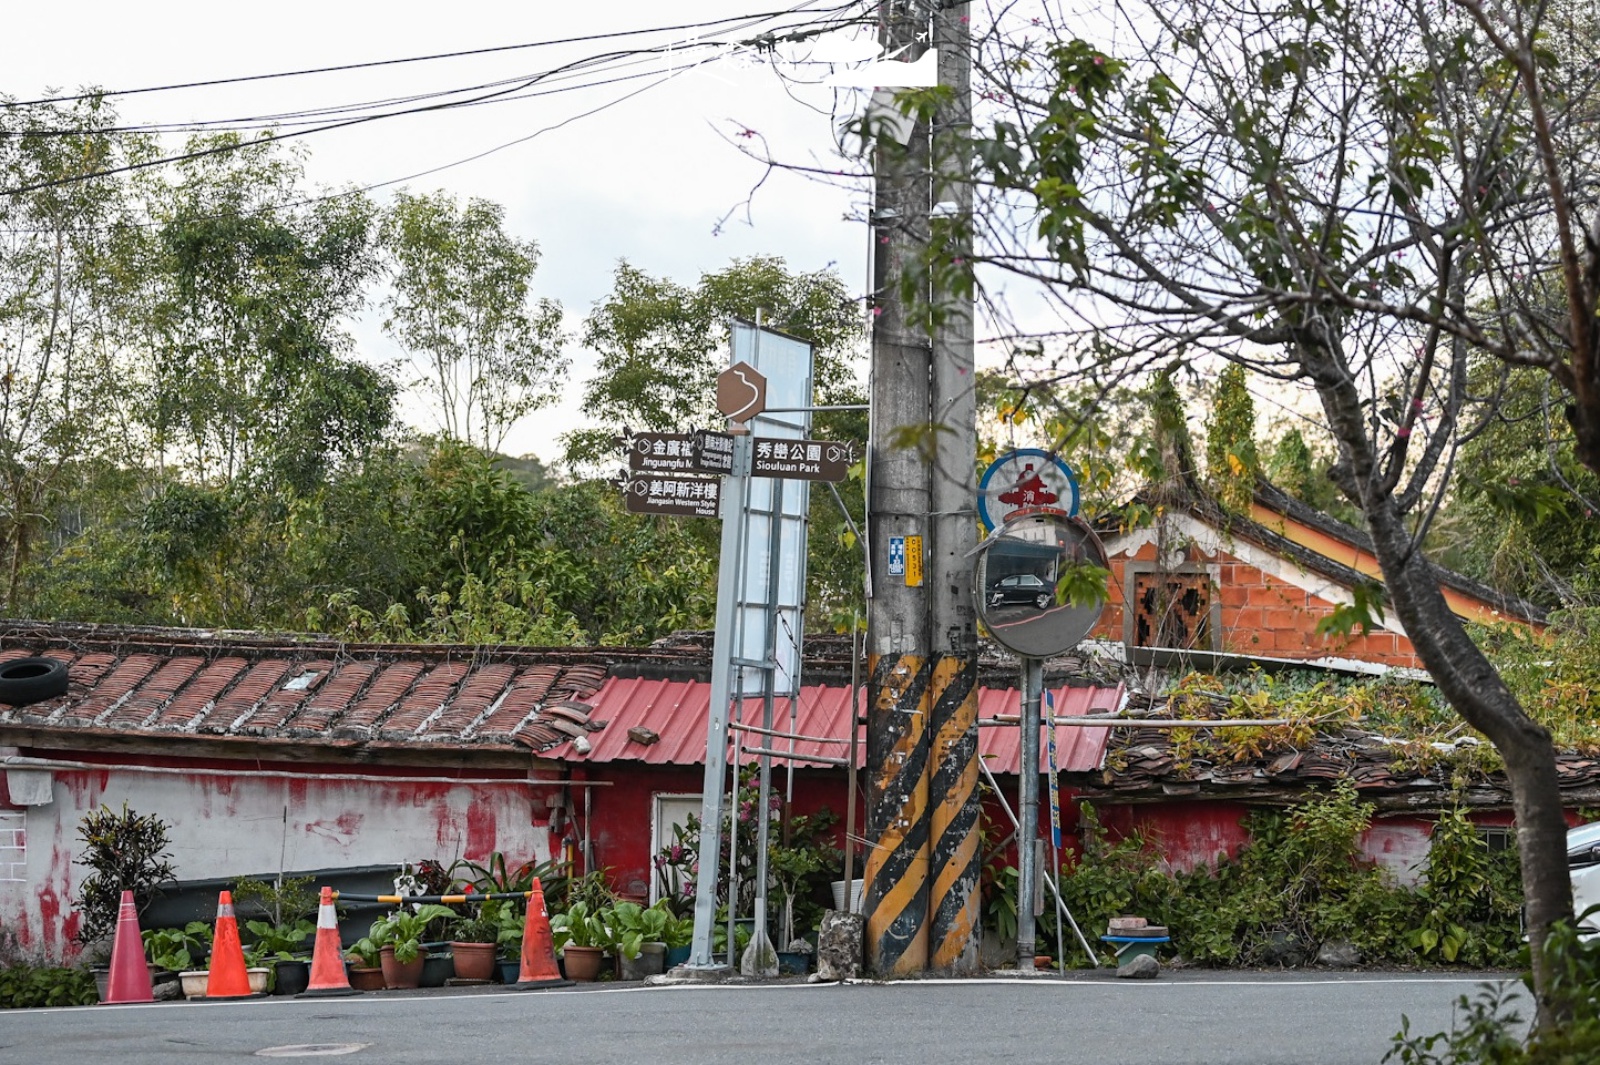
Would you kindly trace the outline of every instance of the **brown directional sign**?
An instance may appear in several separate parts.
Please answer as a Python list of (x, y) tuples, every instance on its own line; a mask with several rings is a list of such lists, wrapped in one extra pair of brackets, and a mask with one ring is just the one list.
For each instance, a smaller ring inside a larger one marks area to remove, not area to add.
[(722, 474), (731, 474), (733, 467), (733, 451), (734, 435), (707, 431), (697, 431), (694, 435), (692, 462), (691, 468), (699, 472)]
[(752, 457), (751, 474), (755, 476), (838, 482), (846, 479), (854, 458), (852, 445), (846, 442), (811, 440), (789, 440), (755, 437), (752, 441)]
[(767, 380), (762, 374), (749, 364), (742, 361), (731, 366), (719, 375), (716, 382), (716, 405), (718, 410), (735, 422), (745, 422), (765, 411)]
[(722, 481), (719, 477), (646, 473), (631, 478), (624, 487), (626, 509), (631, 513), (685, 516), (718, 517)]
[(636, 434), (626, 442), (629, 469), (635, 471), (662, 472), (689, 472), (696, 469), (693, 459), (694, 436), (689, 434), (655, 433), (646, 432)]

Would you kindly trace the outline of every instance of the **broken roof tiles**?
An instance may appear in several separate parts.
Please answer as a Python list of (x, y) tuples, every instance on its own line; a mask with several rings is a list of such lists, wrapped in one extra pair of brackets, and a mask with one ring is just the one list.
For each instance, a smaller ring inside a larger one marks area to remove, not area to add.
[(149, 643), (124, 636), (115, 650), (76, 648), (51, 640), (44, 646), (24, 640), (0, 652), (0, 660), (45, 653), (68, 664), (69, 691), (57, 699), (21, 706), (0, 705), (0, 728), (10, 726), (83, 737), (121, 736), (218, 738), (341, 745), (366, 742), (409, 745), (519, 747), (541, 752), (594, 728), (588, 702), (609, 674), (604, 662), (529, 661), (529, 651), (506, 654), (435, 647), (411, 656), (410, 648), (340, 656), (341, 646), (323, 640), (296, 654), (294, 648), (262, 648), (227, 640)]

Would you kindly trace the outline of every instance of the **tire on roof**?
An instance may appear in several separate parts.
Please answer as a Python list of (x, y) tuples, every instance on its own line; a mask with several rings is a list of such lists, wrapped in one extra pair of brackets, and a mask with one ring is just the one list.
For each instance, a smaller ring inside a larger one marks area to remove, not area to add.
[(39, 702), (65, 694), (68, 686), (68, 670), (66, 664), (56, 659), (47, 657), (25, 657), (0, 663), (0, 703), (18, 706)]

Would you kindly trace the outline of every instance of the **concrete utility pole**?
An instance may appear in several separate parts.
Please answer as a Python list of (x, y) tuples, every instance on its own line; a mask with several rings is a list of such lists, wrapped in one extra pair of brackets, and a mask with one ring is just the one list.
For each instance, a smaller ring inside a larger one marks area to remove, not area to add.
[[(868, 965), (881, 974), (905, 974), (935, 967), (959, 971), (976, 967), (978, 926), (976, 640), (970, 588), (975, 530), (975, 441), (970, 300), (963, 308), (943, 294), (903, 291), (906, 268), (926, 250), (934, 189), (930, 129), (919, 120), (903, 150), (891, 139), (879, 140), (875, 162), (873, 335), (868, 503), (873, 582), (868, 614), (868, 693), (865, 903)], [(943, 128), (966, 122), (966, 8), (935, 10), (931, 0), (885, 0), (881, 36), (885, 52), (913, 62), (938, 36), (962, 70), (941, 71), (941, 82), (957, 87), (958, 104), (939, 120)], [(914, 323), (930, 304), (942, 310), (946, 323), (934, 339)], [(892, 543), (904, 548), (904, 572), (891, 572)], [(952, 182), (941, 190), (962, 210), (964, 190)]]
[[(977, 637), (971, 588), (978, 526), (976, 511), (976, 398), (974, 386), (973, 300), (936, 291), (930, 294), (941, 315), (934, 337), (930, 401), (938, 446), (930, 476), (929, 628), (931, 640), (930, 699), (933, 729), (929, 796), (931, 805), (930, 966), (950, 972), (976, 972), (981, 929), (977, 698)], [(957, 145), (967, 143), (971, 126), (969, 4), (945, 5), (936, 16), (934, 39), (939, 51), (939, 82), (954, 93), (950, 104), (939, 112), (933, 132), (934, 200), (958, 257), (970, 264), (972, 194), (969, 155)]]

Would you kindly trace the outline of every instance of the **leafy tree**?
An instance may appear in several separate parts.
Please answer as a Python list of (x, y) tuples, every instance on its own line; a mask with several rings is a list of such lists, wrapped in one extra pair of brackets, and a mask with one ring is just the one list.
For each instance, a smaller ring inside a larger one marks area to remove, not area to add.
[(462, 209), (450, 195), (440, 192), (430, 196), (401, 193), (383, 219), (381, 234), (392, 270), (392, 294), (385, 302), (385, 331), (407, 349), (420, 376), (414, 385), (431, 397), (446, 437), (491, 451), (498, 449), (514, 423), (558, 398), (567, 360), (561, 353), (562, 310), (555, 301), (531, 299), (531, 281), (538, 264), (537, 245), (512, 238), (504, 229), (504, 208), (474, 197)]
[(792, 274), (780, 257), (758, 257), (735, 261), (720, 272), (704, 274), (695, 288), (652, 277), (623, 260), (617, 265), (611, 294), (599, 301), (583, 327), (582, 342), (597, 353), (596, 376), (587, 384), (581, 410), (596, 427), (567, 436), (567, 461), (580, 465), (598, 462), (613, 452), (612, 441), (625, 427), (647, 431), (685, 431), (722, 425), (714, 406), (714, 380), (726, 365), (729, 318), (755, 320), (759, 310), (763, 326), (807, 340), (815, 346), (816, 403), (831, 404), (860, 401), (853, 361), (861, 335), (859, 310), (832, 270)]
[[(333, 466), (357, 458), (383, 435), (392, 420), (393, 387), (381, 374), (347, 355), (352, 345), (346, 323), (360, 306), (376, 265), (371, 238), (372, 206), (362, 195), (348, 194), (299, 206), (304, 197), (299, 160), (271, 139), (179, 164), (175, 182), (152, 178), (143, 190), (154, 225), (123, 233), (123, 312), (132, 324), (129, 340), (144, 349), (144, 420), (158, 461), (179, 463), (199, 479), (222, 485), (238, 477), (306, 492)], [(234, 134), (192, 141), (191, 151), (238, 143)]]
[[(70, 491), (82, 463), (120, 452), (118, 377), (108, 351), (103, 276), (108, 249), (107, 230), (126, 214), (125, 191), (112, 178), (76, 179), (139, 156), (147, 145), (141, 137), (115, 137), (103, 131), (117, 123), (113, 110), (97, 97), (66, 105), (17, 106), (0, 96), (0, 189), (46, 186), (30, 192), (0, 194), (0, 548), (6, 560), (6, 576), (0, 586), (0, 609), (15, 611), (23, 574), (47, 528), (51, 512)], [(84, 131), (76, 136), (45, 136), (44, 131), (67, 128)]]
[(1206, 426), (1206, 452), (1208, 477), (1219, 500), (1236, 513), (1248, 514), (1259, 470), (1259, 462), (1254, 438), (1255, 408), (1246, 384), (1247, 376), (1243, 366), (1232, 364), (1223, 369), (1217, 381)]
[[(1217, 4), (1189, 1), (1118, 8), (1110, 18), (1125, 54), (1035, 29), (991, 35), (979, 60), (987, 94), (1005, 104), (970, 137), (944, 129), (933, 155), (946, 168), (970, 153), (985, 202), (976, 213), (986, 243), (970, 258), (959, 241), (927, 243), (922, 269), (933, 278), (1001, 270), (1067, 292), (1079, 323), (1068, 342), (1103, 375), (1131, 377), (1166, 359), (1212, 353), (1315, 397), (1339, 453), (1331, 473), (1368, 527), (1394, 612), (1451, 705), (1501, 751), (1514, 795), (1541, 1023), (1558, 1021), (1541, 944), (1551, 923), (1571, 917), (1561, 804), (1549, 731), (1532, 721), (1449, 608), (1422, 545), (1466, 441), (1500, 406), (1501, 396), (1468, 387), (1474, 357), (1539, 369), (1564, 398), (1576, 462), (1600, 470), (1599, 238), (1585, 238), (1581, 219), (1594, 213), (1589, 58), (1545, 45), (1560, 30), (1556, 8), (1479, 2)], [(946, 93), (938, 89), (902, 95), (905, 110), (930, 115)]]
[[(598, 354), (597, 373), (586, 388), (582, 410), (596, 427), (567, 435), (567, 460), (579, 468), (593, 468), (614, 452), (612, 440), (625, 429), (674, 432), (717, 427), (724, 421), (714, 408), (714, 379), (727, 365), (729, 319), (755, 320), (759, 311), (763, 325), (814, 344), (814, 399), (821, 406), (865, 403), (855, 372), (861, 333), (859, 310), (834, 272), (793, 273), (780, 257), (756, 257), (734, 261), (720, 272), (703, 274), (695, 288), (651, 277), (624, 261), (617, 266), (612, 293), (598, 303), (583, 327), (583, 342)], [(814, 626), (843, 630), (853, 615), (863, 614), (861, 545), (841, 509), (854, 516), (864, 513), (860, 480), (853, 479), (832, 489), (813, 485), (808, 552), (808, 613)], [(812, 431), (818, 438), (865, 441), (866, 420), (861, 411), (819, 412)]]

